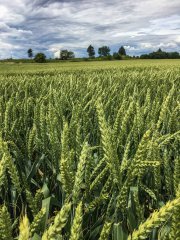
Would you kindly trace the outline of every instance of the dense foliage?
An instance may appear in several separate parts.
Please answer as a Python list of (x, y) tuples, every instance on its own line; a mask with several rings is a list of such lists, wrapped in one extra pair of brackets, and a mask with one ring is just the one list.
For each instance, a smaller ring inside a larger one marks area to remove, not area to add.
[(44, 53), (37, 53), (34, 58), (34, 61), (38, 63), (42, 63), (46, 62), (46, 57)]
[(91, 45), (89, 45), (87, 49), (87, 52), (90, 58), (94, 58), (95, 56), (95, 51), (93, 46)]
[(29, 58), (32, 58), (33, 56), (33, 51), (30, 47), (30, 49), (28, 49), (27, 53)]
[(160, 65), (152, 68), (145, 65), (116, 68), (96, 69), (86, 69), (82, 68), (78, 70), (69, 69), (61, 71), (41, 71), (9, 73), (0, 74), (0, 240), (13, 239), (17, 236), (21, 239), (42, 239), (99, 240), (162, 239), (177, 239), (180, 235), (179, 225), (180, 197), (179, 193), (180, 173), (179, 140), (180, 135), (179, 122), (179, 113), (180, 109), (178, 92), (180, 80), (180, 68), (173, 66), (168, 69)]
[(143, 54), (139, 57), (142, 59), (180, 59), (180, 55), (179, 52), (169, 52), (163, 51), (160, 49), (157, 50), (157, 51), (149, 53), (150, 54)]

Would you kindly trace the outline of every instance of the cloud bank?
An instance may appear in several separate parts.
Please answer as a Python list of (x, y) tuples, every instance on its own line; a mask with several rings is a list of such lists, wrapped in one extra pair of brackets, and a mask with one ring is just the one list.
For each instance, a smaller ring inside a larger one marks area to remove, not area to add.
[(116, 51), (123, 44), (130, 55), (137, 55), (155, 50), (160, 47), (164, 50), (169, 51), (179, 51), (180, 47), (180, 16), (179, 12), (180, 6), (180, 0), (175, 0), (171, 1), (167, 0), (139, 0), (135, 1), (129, 0), (102, 0), (98, 1), (94, 0), (18, 0), (0, 0), (0, 58), (7, 58), (12, 56), (15, 58), (22, 58), (27, 56), (27, 49), (32, 48), (35, 52), (42, 51), (49, 56), (53, 56), (53, 53), (61, 49), (66, 49), (73, 50), (77, 56), (85, 56), (88, 45), (92, 44), (96, 49), (103, 45), (107, 45), (111, 47), (111, 52)]

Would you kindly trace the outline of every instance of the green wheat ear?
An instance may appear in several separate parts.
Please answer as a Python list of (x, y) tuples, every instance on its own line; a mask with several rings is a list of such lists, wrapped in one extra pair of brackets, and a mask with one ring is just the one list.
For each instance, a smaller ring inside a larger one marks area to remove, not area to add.
[(62, 186), (62, 187), (64, 191), (68, 196), (71, 194), (73, 186), (73, 182), (74, 182), (73, 176), (70, 169), (70, 159), (69, 138), (69, 129), (68, 124), (66, 121), (63, 126), (63, 130), (61, 138), (61, 144), (62, 146), (60, 164), (59, 162), (60, 168), (60, 175)]
[(44, 208), (40, 210), (34, 218), (33, 222), (31, 223), (30, 228), (31, 236), (33, 236), (33, 235), (40, 227), (42, 221), (44, 217), (46, 212), (45, 208)]
[(9, 212), (8, 211), (6, 206), (5, 205), (1, 208), (0, 206), (0, 239), (3, 240), (13, 240), (12, 233), (12, 225)]
[(104, 157), (111, 174), (113, 175), (113, 178), (112, 179), (114, 184), (118, 186), (119, 189), (121, 185), (121, 175), (119, 170), (117, 166), (119, 165), (119, 162), (118, 157), (116, 152), (116, 148), (113, 142), (113, 137), (111, 131), (112, 131), (109, 126), (105, 118), (105, 115), (102, 103), (100, 98), (99, 98), (96, 104), (96, 109), (97, 111), (99, 128), (101, 133), (102, 145), (103, 145)]
[(19, 229), (19, 238), (17, 239), (22, 240), (29, 240), (30, 236), (30, 225), (29, 220), (26, 214), (25, 216), (23, 216), (20, 222)]
[(1, 160), (0, 161), (0, 189), (2, 185), (3, 186), (5, 180), (6, 174), (6, 170), (7, 166), (6, 162), (7, 164), (6, 160), (6, 156), (4, 153), (3, 156)]
[(139, 226), (138, 230), (134, 231), (132, 234), (132, 236), (129, 236), (128, 240), (135, 240), (146, 239), (152, 231), (153, 229), (158, 227), (164, 222), (168, 220), (175, 212), (179, 210), (180, 204), (180, 199), (179, 197), (174, 200), (168, 202), (162, 207), (161, 207), (159, 211), (154, 211), (150, 217), (143, 223)]
[[(179, 240), (180, 238), (180, 204), (178, 208), (177, 206), (177, 211), (174, 211), (172, 218), (171, 226), (169, 235), (169, 239), (171, 240), (175, 239)], [(180, 183), (179, 186), (177, 190), (177, 195), (176, 193), (177, 197), (179, 197), (180, 199)]]
[(53, 224), (46, 230), (42, 237), (42, 240), (46, 240), (57, 239), (57, 237), (61, 236), (61, 232), (62, 230), (65, 226), (67, 222), (69, 214), (71, 207), (71, 203), (65, 203), (59, 212), (55, 217)]
[(107, 240), (109, 236), (112, 224), (112, 222), (107, 222), (107, 220), (104, 224), (104, 225), (101, 232), (99, 240)]
[(69, 240), (78, 240), (82, 238), (82, 220), (83, 216), (82, 209), (82, 202), (80, 202), (76, 208), (75, 215), (71, 229), (71, 233), (70, 238)]
[(73, 203), (76, 205), (82, 196), (82, 191), (81, 191), (83, 186), (85, 174), (85, 170), (86, 162), (89, 152), (89, 147), (88, 143), (84, 143), (80, 156), (79, 162), (78, 164), (77, 171), (75, 177), (74, 185), (72, 193)]

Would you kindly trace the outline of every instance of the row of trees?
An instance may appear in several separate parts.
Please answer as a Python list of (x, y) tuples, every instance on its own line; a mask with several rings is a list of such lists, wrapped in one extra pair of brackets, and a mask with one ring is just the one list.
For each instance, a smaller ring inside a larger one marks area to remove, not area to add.
[[(46, 55), (43, 53), (38, 53), (35, 55), (35, 57), (33, 53), (33, 51), (30, 47), (30, 49), (28, 49), (27, 53), (29, 58), (31, 59), (34, 57), (35, 63), (36, 62), (45, 62), (46, 60)], [(75, 58), (75, 56), (74, 52), (66, 50), (61, 50), (60, 55), (58, 59), (65, 60), (71, 59)]]
[[(114, 59), (118, 60), (123, 59), (137, 58), (146, 59), (178, 59), (180, 58), (180, 54), (177, 52), (166, 52), (159, 49), (157, 51), (147, 54), (143, 54), (139, 57), (140, 56), (134, 56), (132, 57), (127, 55), (125, 49), (122, 45), (117, 52), (114, 52), (111, 56), (110, 51), (111, 51), (109, 47), (107, 46), (103, 46), (99, 48), (98, 47), (98, 52), (100, 60), (101, 59), (105, 59), (109, 60)], [(37, 53), (35, 56), (34, 55), (32, 49), (28, 49), (27, 53), (29, 58), (32, 59), (33, 57), (34, 56), (34, 60), (36, 62), (44, 62), (46, 61), (46, 57), (44, 53)], [(70, 51), (66, 50), (61, 50), (58, 58), (56, 59), (66, 60), (75, 58), (75, 56), (74, 52)], [(90, 59), (96, 58), (95, 57), (96, 53), (94, 47), (91, 45), (89, 45), (87, 49), (87, 52)]]
[(178, 59), (180, 58), (180, 54), (177, 52), (167, 52), (163, 51), (159, 48), (157, 51), (149, 53), (150, 54), (144, 54), (139, 57), (142, 59)]
[[(143, 54), (139, 57), (140, 56), (134, 56), (132, 57), (127, 55), (126, 52), (125, 48), (122, 45), (119, 49), (118, 52), (114, 52), (112, 56), (110, 53), (110, 48), (107, 46), (102, 46), (104, 47), (100, 47), (98, 50), (99, 57), (103, 57), (108, 59), (119, 59), (119, 60), (126, 57), (127, 58), (133, 58), (150, 59), (178, 59), (180, 58), (180, 54), (177, 52), (167, 52), (163, 51), (159, 48), (157, 51), (147, 54)], [(91, 44), (87, 49), (87, 51), (90, 59), (95, 57), (95, 51), (93, 46)]]
[(28, 49), (27, 53), (29, 58), (32, 59), (33, 57), (33, 55), (34, 57), (34, 61), (40, 63), (46, 62), (46, 55), (43, 53), (37, 53), (35, 56), (34, 55), (33, 52), (34, 51), (30, 48), (31, 49)]
[[(99, 57), (106, 57), (110, 56), (110, 51), (111, 51), (109, 47), (107, 46), (103, 46), (99, 48), (98, 47), (98, 51)], [(126, 56), (126, 51), (124, 47), (122, 46), (121, 46), (118, 51), (119, 52), (114, 52), (113, 55), (114, 58), (117, 59), (121, 59), (122, 56)], [(92, 45), (88, 45), (90, 46), (87, 49), (87, 51), (89, 58), (94, 58), (95, 56), (95, 50), (93, 46)]]
[[(126, 56), (126, 51), (124, 47), (122, 45), (119, 49), (118, 52), (114, 52), (113, 55), (114, 56), (111, 56), (110, 51), (111, 51), (109, 47), (107, 46), (103, 46), (98, 49), (99, 58), (100, 57), (105, 58), (112, 57), (115, 59), (121, 59), (122, 56)], [(75, 56), (74, 52), (66, 50), (61, 50), (59, 55), (58, 59), (65, 60), (71, 59), (75, 58)], [(46, 57), (45, 54), (41, 53), (37, 53), (34, 58), (35, 61), (38, 62), (45, 62)], [(91, 45), (88, 46), (87, 51), (89, 58), (95, 58), (95, 50), (93, 46)], [(33, 51), (30, 47), (27, 52), (29, 58), (32, 59), (34, 55), (33, 52)]]

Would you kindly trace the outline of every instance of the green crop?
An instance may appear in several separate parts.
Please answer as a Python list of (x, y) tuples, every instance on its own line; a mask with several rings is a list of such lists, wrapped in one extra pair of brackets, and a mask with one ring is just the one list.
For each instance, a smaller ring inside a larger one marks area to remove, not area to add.
[(5, 66), (5, 70), (0, 70), (0, 240), (17, 239), (48, 239), (75, 240), (82, 239), (86, 240), (107, 239), (117, 240), (138, 239), (162, 240), (167, 239), (179, 239), (180, 185), (180, 156), (179, 152), (180, 128), (180, 101), (179, 97), (180, 81), (180, 68), (177, 63), (154, 61), (124, 63), (115, 61), (111, 63), (73, 63), (63, 65), (54, 64), (13, 66)]

